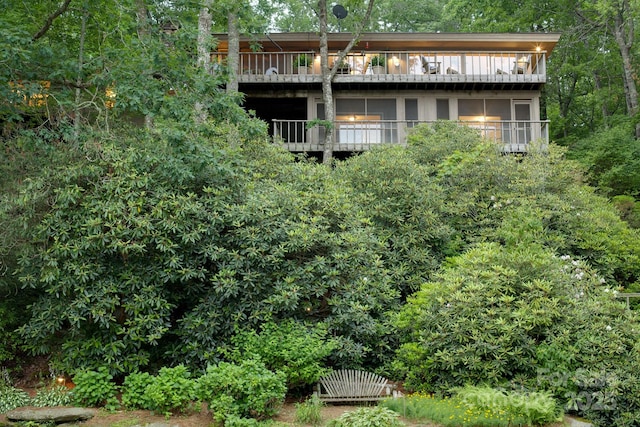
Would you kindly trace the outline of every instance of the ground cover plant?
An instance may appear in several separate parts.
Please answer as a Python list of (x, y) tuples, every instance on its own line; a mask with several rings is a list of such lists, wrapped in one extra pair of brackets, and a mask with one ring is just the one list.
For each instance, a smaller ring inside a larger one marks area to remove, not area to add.
[(350, 412), (346, 412), (338, 418), (330, 421), (327, 427), (401, 427), (405, 425), (399, 419), (399, 414), (382, 406), (377, 406), (373, 407), (362, 407)]
[(325, 405), (317, 396), (315, 393), (310, 398), (302, 402), (295, 403), (296, 414), (295, 419), (297, 423), (305, 424), (309, 424), (315, 427), (321, 425), (323, 421), (322, 419), (321, 410)]
[(409, 419), (426, 421), (430, 420), (447, 427), (499, 427), (544, 425), (562, 420), (562, 413), (553, 398), (545, 394), (535, 393), (522, 394), (515, 392), (506, 392), (486, 387), (474, 387), (469, 386), (458, 389), (452, 397), (438, 397), (432, 394), (424, 393), (417, 393), (396, 399), (387, 399), (381, 405), (392, 410)]

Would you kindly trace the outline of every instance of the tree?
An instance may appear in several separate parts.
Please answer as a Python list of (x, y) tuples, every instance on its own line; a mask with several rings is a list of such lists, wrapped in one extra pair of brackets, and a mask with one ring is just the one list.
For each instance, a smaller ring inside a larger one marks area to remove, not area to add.
[[(633, 45), (635, 41), (635, 23), (639, 12), (637, 2), (625, 0), (602, 0), (594, 2), (582, 2), (576, 12), (584, 19), (597, 25), (614, 37), (622, 62), (624, 89), (628, 115), (632, 117), (638, 113), (639, 104), (638, 93), (634, 77), (636, 73), (633, 58)], [(636, 130), (636, 137), (640, 137), (640, 126)]]
[(331, 162), (333, 155), (334, 131), (333, 124), (334, 119), (333, 96), (332, 81), (341, 63), (356, 43), (362, 30), (368, 21), (373, 9), (374, 0), (368, 0), (368, 4), (367, 9), (362, 19), (353, 33), (353, 37), (345, 48), (338, 55), (332, 66), (329, 66), (328, 46), (328, 32), (327, 5), (326, 0), (318, 0), (318, 10), (320, 41), (320, 52), (321, 64), (322, 86), (324, 109), (324, 119), (328, 124), (325, 128), (323, 147), (323, 163), (328, 164)]

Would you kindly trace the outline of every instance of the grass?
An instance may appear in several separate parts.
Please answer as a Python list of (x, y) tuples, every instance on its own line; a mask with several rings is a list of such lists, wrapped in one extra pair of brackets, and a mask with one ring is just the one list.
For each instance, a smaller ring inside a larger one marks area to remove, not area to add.
[(453, 397), (437, 398), (430, 394), (418, 393), (402, 398), (385, 400), (382, 405), (397, 412), (407, 420), (424, 420), (432, 421), (446, 427), (502, 427), (525, 426), (530, 425), (524, 417), (512, 414), (505, 408), (476, 408), (466, 405), (461, 398)]
[(304, 424), (309, 424), (313, 426), (320, 426), (322, 423), (322, 407), (326, 405), (314, 394), (311, 398), (301, 403), (296, 403), (295, 406), (296, 410), (295, 417), (297, 423)]

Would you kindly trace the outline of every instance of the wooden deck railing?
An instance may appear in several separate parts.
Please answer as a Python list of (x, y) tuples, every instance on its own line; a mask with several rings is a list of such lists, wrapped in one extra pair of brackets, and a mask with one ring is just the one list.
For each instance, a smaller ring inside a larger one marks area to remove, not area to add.
[[(381, 144), (406, 144), (406, 137), (413, 127), (423, 123), (436, 123), (432, 121), (412, 121), (380, 120), (378, 121), (334, 121), (334, 128), (334, 151), (364, 151)], [(548, 129), (549, 121), (487, 121), (483, 122), (467, 121), (456, 121), (461, 126), (465, 126), (477, 129), (480, 135), (499, 144), (503, 152), (526, 152), (532, 142), (548, 145), (549, 140)], [(324, 135), (324, 128), (316, 126), (308, 129), (306, 120), (274, 120), (274, 142), (283, 145), (287, 150), (295, 152), (322, 151), (322, 142)]]
[[(417, 81), (498, 81), (510, 82), (527, 81), (544, 82), (546, 78), (546, 68), (545, 53), (533, 51), (519, 52), (398, 52), (372, 52), (368, 51), (350, 54), (345, 58), (344, 67), (340, 68), (336, 78), (357, 78), (366, 81), (384, 81), (392, 77), (404, 76)], [(239, 81), (244, 82), (277, 81), (293, 82), (300, 81), (320, 81), (320, 57), (315, 52), (269, 52), (241, 53), (239, 60)], [(224, 66), (226, 59), (226, 53), (213, 54), (214, 67)], [(308, 66), (299, 66), (300, 58), (306, 57)], [(337, 59), (336, 55), (330, 55), (330, 65)]]

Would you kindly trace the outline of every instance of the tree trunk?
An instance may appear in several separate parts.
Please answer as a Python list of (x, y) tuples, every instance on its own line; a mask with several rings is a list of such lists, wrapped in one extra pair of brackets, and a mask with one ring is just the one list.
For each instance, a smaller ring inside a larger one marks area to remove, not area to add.
[(326, 0), (319, 0), (319, 11), (320, 49), (323, 102), (324, 106), (324, 120), (328, 123), (325, 127), (323, 146), (323, 164), (329, 164), (332, 160), (333, 155), (334, 121), (334, 111), (333, 102), (332, 83), (333, 75), (328, 63), (328, 45), (327, 22), (327, 13)]
[[(210, 49), (210, 44), (212, 20), (212, 16), (210, 12), (213, 2), (213, 0), (203, 0), (199, 15), (198, 24), (197, 51), (197, 63), (198, 67), (203, 69), (207, 75), (210, 71), (210, 58), (211, 54)], [(199, 100), (195, 102), (195, 117), (196, 123), (201, 123), (205, 121), (207, 116), (206, 106)]]
[(631, 117), (638, 113), (638, 94), (636, 85), (633, 77), (634, 73), (632, 61), (632, 51), (634, 32), (633, 22), (631, 17), (625, 20), (621, 13), (616, 15), (614, 31), (615, 39), (618, 45), (621, 54), (623, 65), (623, 74), (628, 113)]
[(238, 23), (238, 17), (236, 13), (231, 10), (228, 14), (228, 50), (227, 63), (229, 75), (229, 80), (227, 84), (227, 93), (234, 93), (238, 91), (239, 54), (240, 56), (239, 39), (240, 37)]
[(361, 33), (369, 19), (373, 9), (374, 0), (369, 0), (367, 11), (356, 29), (352, 34), (352, 38), (344, 50), (340, 51), (332, 67), (329, 67), (328, 58), (328, 44), (327, 5), (326, 0), (318, 0), (318, 7), (320, 39), (320, 50), (321, 62), (322, 84), (325, 119), (326, 123), (323, 143), (323, 163), (327, 164), (331, 163), (333, 157), (334, 141), (335, 136), (332, 82), (339, 65), (355, 45), (359, 38)]
[[(146, 5), (145, 0), (136, 0), (136, 12), (137, 30), (138, 38), (142, 41), (149, 36), (148, 10)], [(152, 114), (145, 114), (145, 129), (152, 129), (154, 125), (153, 118)]]
[[(638, 112), (639, 108), (638, 97), (638, 93), (634, 77), (632, 50), (635, 35), (634, 26), (634, 20), (632, 13), (631, 6), (627, 0), (623, 0), (620, 8), (615, 15), (613, 32), (621, 54), (623, 65), (623, 72), (624, 86), (628, 115), (634, 117)], [(640, 140), (640, 122), (636, 126), (636, 138)]]
[(80, 38), (79, 45), (78, 62), (76, 82), (75, 99), (74, 124), (74, 139), (78, 141), (80, 132), (81, 120), (81, 90), (83, 79), (84, 57), (84, 47), (86, 35), (86, 25), (88, 18), (88, 10), (84, 8), (82, 17)]

